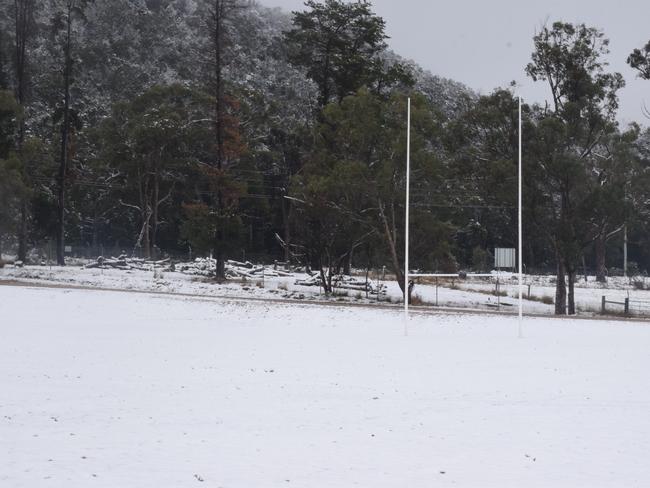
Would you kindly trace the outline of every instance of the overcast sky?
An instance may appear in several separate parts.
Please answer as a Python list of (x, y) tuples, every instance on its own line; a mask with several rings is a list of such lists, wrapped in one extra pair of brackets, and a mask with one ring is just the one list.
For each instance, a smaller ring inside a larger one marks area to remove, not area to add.
[[(611, 69), (622, 73), (628, 85), (620, 92), (621, 106), (619, 119), (624, 123), (633, 120), (648, 123), (642, 114), (641, 108), (644, 101), (650, 107), (650, 81), (637, 80), (635, 71), (629, 68), (625, 61), (632, 49), (642, 47), (650, 38), (650, 0), (457, 0), (438, 2), (431, 0), (373, 0), (374, 11), (386, 20), (390, 46), (400, 55), (413, 59), (435, 74), (457, 80), (482, 93), (488, 93), (497, 86), (507, 86), (512, 79), (520, 83), (522, 96), (528, 101), (541, 101), (547, 98), (547, 88), (541, 82), (536, 84), (525, 77), (524, 70), (532, 51), (532, 37), (542, 24), (560, 20), (576, 23), (580, 22), (603, 29), (611, 42), (609, 60)], [(278, 6), (288, 10), (303, 9), (303, 0), (260, 0), (266, 6)]]

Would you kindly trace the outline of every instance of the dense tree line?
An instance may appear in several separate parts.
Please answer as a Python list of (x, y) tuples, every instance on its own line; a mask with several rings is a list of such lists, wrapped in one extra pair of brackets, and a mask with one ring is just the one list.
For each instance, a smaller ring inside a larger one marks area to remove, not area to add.
[[(225, 259), (246, 257), (299, 263), (320, 272), (327, 291), (333, 275), (358, 267), (390, 267), (402, 285), (407, 97), (412, 98), (412, 254), (415, 267), (427, 271), (488, 270), (493, 247), (514, 247), (516, 240), (517, 99), (511, 87), (480, 96), (458, 83), (434, 76), (388, 50), (384, 20), (374, 14), (370, 2), (306, 1), (304, 10), (289, 15), (245, 0), (0, 0), (0, 245), (17, 253), (20, 260), (36, 259), (45, 241), (55, 243), (58, 263), (65, 264), (65, 245), (84, 247), (96, 253), (120, 248), (146, 257), (212, 255), (218, 260), (214, 278), (223, 280)], [(525, 262), (529, 270), (553, 271), (557, 276), (556, 313), (574, 313), (573, 286), (586, 266), (603, 281), (611, 268), (619, 267), (623, 235), (628, 236), (631, 260), (641, 273), (650, 268), (649, 196), (650, 133), (639, 125), (621, 127), (617, 124), (618, 92), (625, 84), (622, 75), (607, 70), (608, 40), (597, 28), (556, 22), (534, 36), (531, 63), (522, 67), (533, 80), (548, 84), (550, 103), (524, 105), (525, 213)], [(650, 81), (650, 44), (631, 52), (627, 63)]]

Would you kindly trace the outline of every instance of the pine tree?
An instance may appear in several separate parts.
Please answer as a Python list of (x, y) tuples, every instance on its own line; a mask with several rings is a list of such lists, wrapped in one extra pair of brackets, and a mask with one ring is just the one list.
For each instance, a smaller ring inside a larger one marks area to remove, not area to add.
[(210, 204), (217, 216), (213, 253), (216, 261), (216, 280), (225, 280), (225, 263), (228, 244), (227, 237), (229, 224), (235, 217), (237, 202), (229, 190), (236, 187), (231, 181), (230, 166), (242, 152), (242, 145), (235, 112), (238, 105), (231, 94), (227, 93), (227, 84), (224, 73), (231, 60), (233, 47), (232, 18), (237, 12), (250, 6), (250, 2), (239, 0), (203, 0), (203, 26), (207, 34), (207, 39), (205, 63), (208, 68), (208, 88), (214, 102), (214, 111), (212, 121), (214, 132), (214, 148), (210, 163), (211, 169), (205, 173), (211, 181), (210, 185), (214, 191)]
[(319, 92), (318, 103), (322, 107), (333, 101), (341, 101), (345, 96), (354, 95), (362, 86), (379, 91), (389, 89), (397, 82), (412, 83), (412, 79), (404, 66), (398, 63), (386, 67), (381, 55), (386, 49), (385, 21), (373, 13), (369, 2), (365, 1), (347, 3), (340, 0), (327, 0), (323, 3), (313, 0), (309, 0), (304, 4), (309, 10), (293, 13), (293, 29), (284, 34), (288, 47), (289, 60), (295, 65), (305, 68), (309, 77), (317, 84)]

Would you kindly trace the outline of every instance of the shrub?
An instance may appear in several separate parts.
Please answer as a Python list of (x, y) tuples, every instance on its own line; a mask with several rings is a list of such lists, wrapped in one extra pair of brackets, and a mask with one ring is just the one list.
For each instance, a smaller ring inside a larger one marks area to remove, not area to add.
[(411, 297), (411, 305), (416, 306), (420, 306), (425, 304), (425, 303), (422, 298), (419, 294), (413, 294)]

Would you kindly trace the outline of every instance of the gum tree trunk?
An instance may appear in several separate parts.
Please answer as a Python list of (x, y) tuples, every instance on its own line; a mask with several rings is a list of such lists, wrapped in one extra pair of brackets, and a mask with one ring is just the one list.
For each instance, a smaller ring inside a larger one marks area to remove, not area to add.
[(576, 315), (574, 288), (576, 275), (576, 271), (572, 269), (568, 273), (568, 315)]
[(556, 284), (555, 307), (555, 315), (565, 315), (566, 313), (567, 298), (566, 293), (565, 270), (564, 265), (562, 261), (558, 255), (557, 273), (556, 277), (557, 281)]
[(596, 281), (601, 283), (605, 283), (607, 278), (606, 265), (606, 240), (604, 235), (599, 235), (595, 242), (596, 271)]

